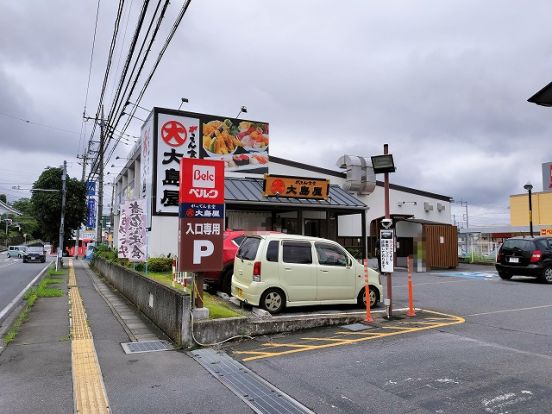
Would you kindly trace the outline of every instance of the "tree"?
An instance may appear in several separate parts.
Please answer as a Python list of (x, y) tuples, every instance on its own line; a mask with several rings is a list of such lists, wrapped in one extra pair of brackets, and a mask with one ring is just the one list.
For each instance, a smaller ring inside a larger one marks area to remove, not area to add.
[[(62, 180), (63, 168), (49, 168), (44, 171), (33, 185), (33, 189), (48, 189), (59, 190), (54, 192), (34, 191), (31, 199), (35, 217), (37, 221), (44, 238), (57, 247), (59, 235), (61, 213), (62, 195)], [(66, 183), (66, 200), (64, 226), (64, 246), (67, 246), (69, 240), (71, 240), (72, 232), (79, 227), (84, 220), (86, 215), (86, 191), (84, 183), (74, 178), (67, 176)]]
[(6, 194), (0, 194), (0, 201), (1, 201), (5, 203), (7, 203), (7, 198)]
[(23, 214), (23, 215), (16, 219), (21, 227), (21, 234), (27, 234), (27, 241), (34, 239), (45, 239), (45, 237), (41, 234), (39, 225), (34, 215), (34, 211), (31, 199), (27, 198), (23, 198), (13, 202), (12, 206)]

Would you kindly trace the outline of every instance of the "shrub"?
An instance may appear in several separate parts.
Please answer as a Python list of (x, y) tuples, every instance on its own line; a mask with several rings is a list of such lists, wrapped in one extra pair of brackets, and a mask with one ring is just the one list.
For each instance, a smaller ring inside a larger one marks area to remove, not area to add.
[(162, 257), (158, 257), (156, 258), (152, 258), (148, 259), (148, 271), (155, 272), (168, 272), (172, 271), (172, 265), (173, 259), (171, 258)]

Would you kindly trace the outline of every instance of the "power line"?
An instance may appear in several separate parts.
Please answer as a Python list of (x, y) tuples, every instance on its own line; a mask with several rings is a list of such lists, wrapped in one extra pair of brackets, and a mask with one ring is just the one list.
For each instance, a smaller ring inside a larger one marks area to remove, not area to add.
[(79, 134), (78, 132), (65, 129), (49, 125), (36, 122), (19, 117), (3, 113), (0, 112), (0, 116), (1, 115), (5, 117), (17, 120), (25, 123), (42, 127), (60, 131), (67, 133), (78, 135)]
[(100, 0), (98, 0), (97, 5), (94, 30), (93, 39), (89, 63), (89, 69), (87, 85), (83, 110), (83, 119), (81, 125), (81, 131), (80, 135), (78, 148), (81, 149), (82, 140), (84, 135), (83, 133), (85, 121), (84, 118), (86, 113), (87, 103), (90, 85), (94, 52), (95, 48), (95, 44), (97, 32), (99, 13), (100, 4)]

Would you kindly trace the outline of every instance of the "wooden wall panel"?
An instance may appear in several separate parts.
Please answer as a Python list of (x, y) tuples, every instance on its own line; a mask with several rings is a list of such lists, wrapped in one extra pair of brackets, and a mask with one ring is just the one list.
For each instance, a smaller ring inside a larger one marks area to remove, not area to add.
[(435, 268), (453, 268), (457, 267), (458, 261), (458, 244), (457, 227), (449, 225), (442, 225), (424, 224), (423, 228), (423, 232), (426, 266), (428, 270)]

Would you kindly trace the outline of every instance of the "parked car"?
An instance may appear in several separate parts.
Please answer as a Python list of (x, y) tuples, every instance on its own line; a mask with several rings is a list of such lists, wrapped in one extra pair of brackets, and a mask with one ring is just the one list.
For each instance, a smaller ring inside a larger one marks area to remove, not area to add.
[(539, 237), (529, 238), (515, 237), (506, 240), (499, 250), (495, 266), (501, 278), (507, 280), (515, 275), (519, 275), (536, 277), (547, 283), (552, 283), (552, 237)]
[(231, 287), (231, 282), (233, 271), (234, 260), (240, 244), (245, 237), (245, 231), (241, 230), (231, 230), (229, 229), (224, 232), (223, 239), (224, 237), (223, 246), (223, 268), (221, 271), (205, 272), (201, 273), (204, 279), (210, 286), (218, 289), (230, 295)]
[(41, 244), (41, 246), (28, 246), (24, 255), (23, 256), (23, 263), (38, 262), (44, 263), (46, 261), (45, 257), (44, 248)]
[[(349, 252), (336, 242), (325, 239), (307, 236), (283, 234), (249, 235), (242, 242), (235, 258), (232, 282), (232, 295), (245, 303), (263, 308), (272, 313), (279, 313), (286, 307), (331, 304), (357, 304), (365, 306), (364, 268)], [(369, 294), (371, 306), (376, 306), (382, 296), (383, 290), (378, 272), (369, 268)]]
[(16, 257), (20, 258), (24, 255), (26, 250), (26, 246), (18, 245), (20, 246), (10, 246), (8, 247), (7, 256), (10, 257)]

